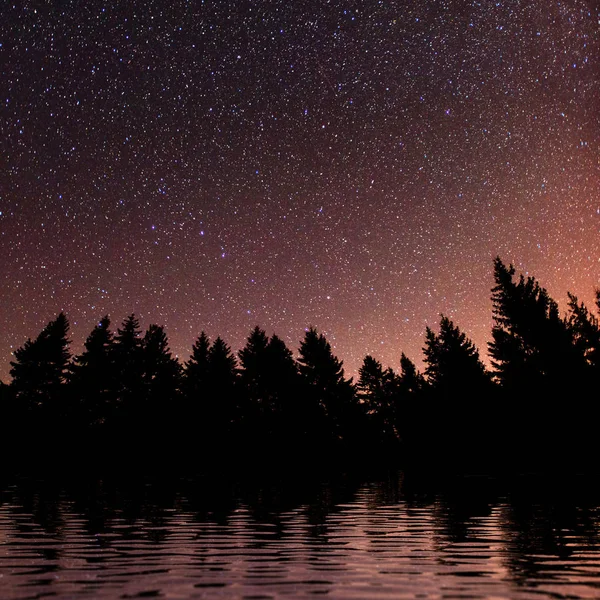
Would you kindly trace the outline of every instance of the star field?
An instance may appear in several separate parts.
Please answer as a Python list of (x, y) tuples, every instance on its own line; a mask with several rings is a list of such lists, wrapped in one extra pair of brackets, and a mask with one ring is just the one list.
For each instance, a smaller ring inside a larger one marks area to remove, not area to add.
[(440, 312), (449, 315), (484, 352), (491, 324), (492, 259), (496, 256), (537, 277), (562, 306), (568, 289), (591, 303), (594, 287), (600, 285), (600, 125), (599, 10), (593, 0), (415, 1), (312, 2), (307, 0), (96, 2), (6, 2), (0, 10), (0, 157), (0, 251), (3, 258), (0, 293), (0, 375), (6, 382), (10, 353), (63, 309), (69, 315), (75, 352), (99, 318), (109, 313), (115, 329), (125, 315), (135, 311), (143, 324), (165, 324), (172, 349), (184, 361), (201, 329), (239, 349), (255, 324), (279, 335), (295, 350), (308, 324), (323, 330), (351, 374), (368, 352), (396, 369), (402, 351), (419, 362), (426, 324), (436, 328)]

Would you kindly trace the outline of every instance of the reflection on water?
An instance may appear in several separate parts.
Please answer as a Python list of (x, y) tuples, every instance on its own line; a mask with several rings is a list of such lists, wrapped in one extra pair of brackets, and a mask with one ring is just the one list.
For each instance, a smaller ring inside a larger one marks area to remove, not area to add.
[(317, 594), (335, 598), (600, 598), (600, 496), (581, 479), (496, 482), (482, 479), (456, 480), (450, 485), (427, 486), (399, 475), (362, 484), (348, 479), (331, 483), (303, 481), (254, 485), (204, 481), (56, 483), (26, 480), (4, 484), (0, 493), (0, 596), (6, 600), (54, 596), (64, 598), (144, 598), (233, 597), (244, 598), (307, 597)]

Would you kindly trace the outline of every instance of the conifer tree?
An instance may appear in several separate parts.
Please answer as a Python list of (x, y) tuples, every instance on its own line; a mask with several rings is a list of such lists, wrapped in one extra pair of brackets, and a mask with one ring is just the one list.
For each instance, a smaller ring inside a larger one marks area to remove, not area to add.
[(234, 421), (238, 407), (236, 395), (237, 365), (235, 357), (230, 348), (221, 337), (217, 337), (210, 348), (208, 354), (208, 379), (206, 409), (205, 413), (207, 420), (206, 425), (213, 428), (212, 433), (217, 436), (231, 434)]
[(424, 377), (417, 369), (413, 361), (402, 352), (400, 361), (399, 392), (402, 396), (406, 396), (410, 394), (416, 394), (424, 388), (426, 384)]
[[(583, 401), (582, 383), (586, 378), (587, 367), (585, 353), (582, 349), (583, 337), (592, 333), (585, 323), (585, 311), (572, 302), (570, 307), (576, 311), (571, 321), (560, 317), (557, 304), (532, 276), (514, 278), (515, 269), (496, 258), (494, 264), (495, 285), (492, 292), (494, 326), (489, 351), (495, 376), (503, 388), (505, 415), (500, 421), (506, 436), (509, 432), (515, 440), (514, 455), (523, 457), (544, 456), (546, 460), (556, 461), (560, 453), (573, 444), (580, 428), (570, 416), (576, 413), (575, 407)], [(547, 402), (550, 397), (571, 399), (571, 411), (565, 411), (560, 403)]]
[(105, 315), (94, 328), (86, 340), (82, 354), (76, 357), (71, 367), (70, 381), (72, 394), (78, 407), (78, 412), (84, 425), (97, 427), (103, 424), (113, 409), (116, 380), (115, 365), (113, 359), (114, 349), (113, 345), (114, 337), (110, 329), (110, 318)]
[(45, 418), (57, 421), (64, 409), (60, 406), (67, 374), (70, 355), (68, 348), (70, 343), (68, 339), (69, 324), (65, 315), (61, 312), (56, 319), (48, 323), (35, 340), (27, 340), (24, 345), (14, 352), (15, 360), (11, 362), (12, 387), (15, 393), (17, 402), (21, 403), (27, 410), (42, 411)]
[(172, 354), (168, 344), (168, 339), (163, 327), (153, 324), (148, 327), (142, 342), (142, 352), (144, 393), (143, 404), (139, 404), (140, 420), (149, 435), (161, 441), (172, 435), (175, 419), (181, 408), (178, 401), (181, 367), (178, 361)]
[(354, 404), (354, 390), (351, 380), (346, 380), (344, 376), (343, 362), (338, 359), (333, 353), (330, 345), (323, 334), (318, 333), (314, 327), (310, 327), (306, 332), (299, 350), (299, 371), (305, 384), (307, 392), (307, 399), (316, 403), (321, 408), (324, 419), (322, 425), (327, 433), (325, 435), (333, 440), (341, 440), (346, 436), (352, 435), (356, 424), (358, 404)]
[(397, 379), (396, 392), (393, 397), (393, 414), (395, 429), (397, 436), (405, 445), (405, 450), (412, 451), (422, 444), (426, 436), (425, 432), (431, 427), (430, 407), (426, 393), (427, 383), (412, 360), (402, 352), (400, 362), (400, 372)]
[(22, 441), (22, 422), (21, 418), (23, 413), (16, 410), (14, 399), (13, 388), (0, 380), (0, 422), (2, 426), (4, 434), (0, 438), (0, 448), (7, 456), (9, 452), (14, 452), (14, 445)]
[(189, 360), (185, 363), (183, 377), (183, 384), (186, 397), (188, 402), (196, 404), (201, 396), (205, 393), (208, 385), (209, 369), (209, 358), (210, 340), (203, 330), (192, 347), (192, 352)]
[(310, 385), (322, 390), (345, 384), (343, 362), (333, 355), (330, 343), (326, 339), (324, 335), (317, 332), (316, 328), (310, 327), (306, 332), (299, 350), (300, 355), (298, 360), (300, 373)]
[(211, 381), (212, 386), (224, 391), (231, 388), (235, 385), (237, 374), (237, 362), (230, 348), (221, 337), (217, 337), (215, 340), (208, 353), (208, 363)]
[(41, 354), (41, 344), (29, 338), (24, 344), (13, 353), (15, 360), (10, 362), (11, 367), (10, 372), (12, 379), (11, 386), (13, 389), (16, 397), (25, 410), (32, 410), (42, 405), (44, 393), (42, 372), (40, 368), (42, 359)]
[(472, 341), (446, 316), (442, 316), (438, 335), (427, 327), (424, 351), (426, 367), (425, 372), (428, 384), (428, 402), (431, 415), (423, 417), (431, 423), (429, 437), (422, 426), (420, 432), (431, 447), (435, 448), (441, 463), (448, 460), (461, 463), (477, 460), (483, 455), (483, 450), (481, 437), (485, 431), (486, 421), (491, 415), (493, 384), (490, 376), (486, 370)]
[(585, 361), (591, 369), (594, 378), (600, 377), (600, 325), (597, 317), (589, 311), (583, 302), (579, 303), (577, 297), (568, 292), (569, 303), (569, 315), (567, 319), (567, 325), (571, 333), (576, 351)]
[(152, 324), (148, 328), (142, 341), (143, 369), (143, 377), (147, 397), (153, 401), (161, 401), (167, 402), (173, 399), (179, 388), (181, 367), (177, 359), (173, 356), (169, 347), (167, 336), (162, 326)]
[(557, 304), (533, 277), (520, 276), (517, 281), (512, 280), (516, 271), (512, 265), (508, 267), (497, 257), (494, 263), (495, 286), (492, 291), (493, 314), (494, 322), (489, 350), (495, 375), (500, 383), (509, 390), (533, 390), (541, 386), (546, 389), (559, 387), (565, 391), (573, 382), (573, 376), (569, 382), (569, 374), (580, 374), (583, 362), (574, 345), (572, 333), (564, 320), (560, 318)]
[(298, 391), (298, 367), (291, 351), (282, 339), (273, 333), (265, 350), (265, 371), (268, 375), (267, 379), (268, 395), (268, 403), (273, 413), (281, 415), (297, 413)]
[(118, 383), (117, 390), (115, 419), (127, 428), (132, 427), (137, 410), (137, 406), (142, 399), (144, 386), (143, 378), (144, 368), (141, 332), (139, 320), (132, 314), (125, 318), (114, 339), (114, 346), (113, 359)]
[(254, 443), (261, 439), (267, 445), (277, 439), (279, 443), (289, 442), (293, 434), (290, 428), (306, 427), (306, 419), (298, 402), (298, 371), (292, 353), (278, 336), (274, 335), (269, 339), (264, 330), (257, 326), (249, 335), (246, 345), (238, 354), (240, 361), (240, 380), (244, 402), (241, 418), (245, 420), (246, 433), (254, 439)]
[(240, 367), (240, 381), (246, 401), (247, 417), (259, 419), (259, 415), (267, 410), (268, 394), (268, 380), (271, 374), (267, 370), (267, 349), (269, 340), (264, 330), (256, 326), (247, 339), (245, 347), (238, 352)]
[[(572, 448), (577, 448), (582, 457), (577, 459), (579, 463), (595, 454), (596, 425), (600, 416), (600, 404), (596, 401), (600, 379), (600, 323), (597, 316), (591, 313), (583, 303), (578, 302), (577, 297), (569, 293), (569, 312), (566, 323), (573, 340), (574, 353), (581, 362), (581, 371), (571, 373), (572, 384), (569, 393), (570, 399), (568, 411), (564, 410), (559, 422), (562, 435), (563, 448), (568, 445)], [(600, 296), (597, 290), (596, 295), (596, 305)]]
[(192, 353), (189, 359), (185, 364), (184, 373), (184, 385), (188, 399), (195, 399), (202, 394), (208, 384), (208, 352), (210, 349), (210, 340), (204, 331), (199, 335), (192, 348)]
[(359, 371), (359, 379), (357, 385), (357, 396), (366, 413), (370, 428), (371, 444), (391, 443), (396, 437), (393, 411), (394, 401), (397, 393), (398, 379), (392, 368), (384, 369), (381, 363), (368, 354), (364, 359)]
[(426, 330), (426, 340), (424, 349), (427, 381), (437, 393), (446, 395), (451, 394), (462, 394), (470, 388), (479, 391), (484, 389), (490, 383), (490, 378), (479, 356), (478, 351), (473, 344), (466, 336), (450, 319), (442, 315), (439, 334), (434, 333), (428, 326)]
[(358, 398), (365, 407), (367, 414), (373, 415), (378, 414), (383, 414), (389, 411), (390, 404), (392, 396), (398, 383), (398, 379), (392, 368), (384, 369), (381, 363), (368, 354), (364, 359), (362, 365), (359, 370), (359, 379), (357, 385)]
[(192, 347), (192, 354), (184, 366), (182, 378), (182, 385), (184, 400), (182, 411), (184, 418), (184, 437), (187, 443), (191, 445), (191, 439), (197, 436), (199, 430), (208, 426), (205, 422), (209, 403), (210, 387), (210, 374), (209, 361), (210, 339), (203, 330)]

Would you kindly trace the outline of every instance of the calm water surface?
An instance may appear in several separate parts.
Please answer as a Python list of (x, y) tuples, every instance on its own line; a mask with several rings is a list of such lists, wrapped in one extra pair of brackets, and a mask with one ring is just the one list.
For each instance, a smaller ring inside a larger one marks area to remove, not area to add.
[(159, 481), (62, 483), (27, 480), (4, 483), (0, 492), (0, 597), (6, 600), (33, 598), (270, 598), (326, 596), (332, 598), (600, 598), (600, 496), (588, 478), (566, 481), (523, 478), (516, 482), (465, 479), (438, 486), (426, 486), (399, 475), (376, 481), (310, 481), (248, 485), (199, 480), (164, 483)]

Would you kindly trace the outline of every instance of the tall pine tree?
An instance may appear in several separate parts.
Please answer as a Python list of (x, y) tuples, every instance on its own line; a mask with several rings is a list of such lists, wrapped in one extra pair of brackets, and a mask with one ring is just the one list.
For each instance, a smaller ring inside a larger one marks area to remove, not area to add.
[(319, 333), (313, 326), (306, 331), (299, 350), (299, 371), (305, 385), (307, 401), (316, 404), (321, 410), (322, 415), (317, 424), (321, 430), (320, 434), (327, 440), (336, 442), (355, 439), (357, 423), (360, 419), (358, 415), (360, 411), (355, 399), (352, 381), (345, 379), (343, 364), (333, 353), (330, 344), (323, 334)]
[(498, 256), (494, 263), (495, 286), (492, 290), (493, 316), (494, 322), (489, 350), (495, 375), (503, 387), (514, 392), (523, 391), (528, 394), (550, 389), (566, 391), (572, 386), (575, 377), (580, 374), (583, 362), (577, 352), (572, 333), (564, 320), (560, 317), (557, 304), (533, 277), (520, 276), (515, 282), (515, 268), (511, 265), (507, 267)]
[(266, 435), (263, 426), (270, 410), (268, 397), (269, 393), (268, 386), (268, 381), (271, 374), (267, 371), (267, 349), (269, 340), (264, 330), (256, 326), (247, 339), (245, 347), (238, 352), (240, 368), (240, 376), (242, 411), (241, 418), (246, 421), (245, 427), (259, 435)]
[(166, 442), (170, 445), (176, 442), (175, 427), (175, 420), (181, 412), (179, 397), (181, 367), (177, 359), (173, 356), (169, 347), (167, 336), (162, 326), (153, 324), (148, 327), (142, 340), (143, 388), (143, 401), (139, 405), (140, 414), (139, 419), (143, 433), (148, 439), (149, 444), (159, 447)]
[(298, 386), (299, 380), (298, 367), (291, 351), (282, 339), (273, 333), (265, 350), (265, 364), (267, 395), (267, 403), (273, 418), (273, 432), (277, 432), (278, 439), (284, 438), (292, 423), (302, 419), (299, 401)]
[(357, 393), (359, 401), (366, 412), (368, 427), (369, 443), (370, 447), (393, 444), (397, 438), (394, 415), (394, 402), (398, 387), (398, 378), (391, 368), (384, 369), (381, 363), (368, 354), (364, 359), (359, 371), (359, 377), (357, 385)]
[(135, 426), (136, 414), (139, 413), (139, 404), (142, 400), (144, 388), (143, 376), (144, 372), (144, 363), (142, 345), (142, 334), (138, 319), (132, 314), (125, 318), (114, 339), (114, 350), (112, 354), (118, 383), (116, 397), (115, 423), (123, 428), (123, 434), (128, 435)]
[(238, 405), (236, 392), (237, 374), (237, 361), (230, 348), (221, 337), (217, 337), (210, 348), (208, 354), (208, 383), (204, 414), (206, 415), (207, 436), (216, 444), (222, 441), (226, 442), (231, 441), (231, 437), (234, 433), (235, 420), (238, 413)]
[(110, 318), (105, 315), (94, 328), (85, 341), (84, 350), (81, 355), (75, 357), (71, 369), (70, 379), (71, 395), (75, 403), (75, 411), (77, 415), (77, 419), (82, 425), (97, 428), (105, 424), (106, 420), (114, 408), (116, 384), (116, 371), (113, 356), (114, 348), (113, 343), (114, 337), (110, 329)]
[[(492, 292), (494, 326), (489, 351), (495, 376), (501, 385), (504, 393), (503, 405), (505, 409), (504, 425), (506, 432), (515, 439), (514, 454), (531, 461), (536, 454), (540, 460), (556, 461), (565, 450), (574, 443), (579, 427), (567, 416), (584, 410), (574, 410), (582, 400), (581, 382), (585, 377), (586, 364), (584, 355), (578, 345), (576, 328), (582, 325), (583, 311), (579, 311), (578, 325), (560, 317), (557, 304), (533, 277), (515, 276), (515, 269), (496, 258), (494, 264), (495, 285)], [(565, 411), (560, 402), (549, 400), (570, 397), (571, 410)]]
[(190, 357), (184, 366), (182, 385), (186, 408), (187, 420), (189, 424), (198, 423), (202, 418), (202, 404), (203, 400), (208, 393), (209, 379), (209, 361), (210, 339), (203, 330), (192, 346), (192, 352)]
[(11, 362), (12, 387), (16, 395), (16, 399), (29, 411), (35, 411), (39, 414), (54, 421), (58, 420), (63, 411), (60, 405), (61, 400), (64, 395), (64, 386), (67, 376), (70, 357), (69, 346), (70, 342), (68, 338), (69, 324), (65, 314), (61, 312), (56, 319), (48, 323), (34, 341), (28, 339), (24, 345), (14, 352), (15, 360)]
[(484, 448), (486, 426), (494, 411), (492, 379), (480, 359), (478, 351), (470, 339), (446, 316), (441, 316), (440, 329), (437, 334), (427, 327), (425, 345), (424, 349), (429, 396), (432, 410), (429, 418), (432, 422), (430, 445), (437, 449), (436, 453), (441, 464), (449, 460), (459, 464), (479, 461), (488, 448)]
[(439, 335), (435, 333), (428, 327), (426, 331), (426, 340), (424, 350), (426, 367), (425, 372), (429, 384), (438, 395), (449, 396), (485, 392), (490, 383), (490, 377), (480, 359), (478, 351), (472, 342), (448, 317), (441, 315)]

